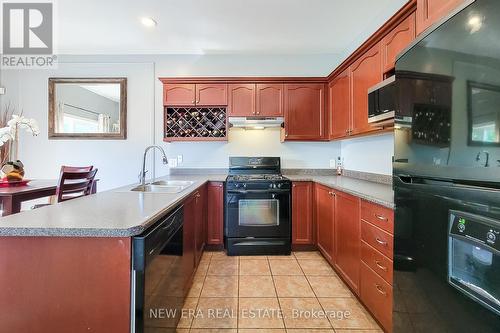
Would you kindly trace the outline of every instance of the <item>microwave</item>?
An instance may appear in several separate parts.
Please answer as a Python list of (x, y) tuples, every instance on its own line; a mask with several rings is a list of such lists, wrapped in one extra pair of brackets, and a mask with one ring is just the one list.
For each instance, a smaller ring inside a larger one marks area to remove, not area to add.
[(368, 91), (368, 122), (374, 125), (380, 125), (388, 123), (393, 123), (394, 120), (397, 102), (397, 89), (395, 76), (391, 76), (391, 77), (372, 87)]

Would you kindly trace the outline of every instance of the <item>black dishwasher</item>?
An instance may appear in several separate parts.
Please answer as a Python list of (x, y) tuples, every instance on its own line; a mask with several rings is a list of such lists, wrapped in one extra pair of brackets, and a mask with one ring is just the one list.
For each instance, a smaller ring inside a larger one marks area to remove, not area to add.
[(142, 234), (133, 238), (132, 275), (132, 332), (143, 333), (160, 331), (164, 332), (174, 332), (181, 315), (181, 311), (186, 293), (187, 278), (183, 273), (183, 207), (182, 205), (156, 223)]

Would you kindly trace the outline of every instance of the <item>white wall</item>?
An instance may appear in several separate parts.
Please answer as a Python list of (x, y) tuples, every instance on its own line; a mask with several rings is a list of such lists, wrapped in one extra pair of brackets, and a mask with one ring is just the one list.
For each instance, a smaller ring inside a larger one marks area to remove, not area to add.
[(341, 141), (341, 152), (345, 168), (351, 170), (375, 173), (388, 175), (392, 175), (392, 157), (394, 154), (394, 134), (382, 134), (384, 135), (371, 136), (345, 140)]

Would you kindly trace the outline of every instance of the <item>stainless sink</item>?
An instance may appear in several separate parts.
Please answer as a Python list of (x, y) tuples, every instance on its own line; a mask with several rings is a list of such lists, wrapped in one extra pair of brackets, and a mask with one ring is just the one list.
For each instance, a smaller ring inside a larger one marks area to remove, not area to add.
[(162, 181), (157, 181), (150, 184), (144, 185), (145, 186), (140, 185), (131, 189), (131, 191), (141, 192), (164, 193), (178, 193), (191, 186), (195, 182), (191, 181), (186, 181), (164, 180)]
[(144, 185), (144, 186), (140, 185), (131, 189), (131, 191), (141, 192), (168, 193), (178, 193), (184, 190), (187, 187), (177, 186), (162, 186), (149, 184), (148, 185)]
[(162, 180), (160, 181), (156, 181), (152, 183), (152, 185), (167, 186), (178, 186), (185, 187), (185, 188), (190, 186), (195, 182), (193, 181), (188, 181), (170, 180)]

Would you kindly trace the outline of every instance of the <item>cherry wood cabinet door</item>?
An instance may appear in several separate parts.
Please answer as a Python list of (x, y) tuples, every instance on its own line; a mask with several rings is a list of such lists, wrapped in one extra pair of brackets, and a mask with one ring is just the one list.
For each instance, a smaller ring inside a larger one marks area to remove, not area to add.
[(427, 29), (427, 28), (445, 16), (454, 9), (464, 2), (464, 0), (417, 0), (416, 21), (416, 31), (418, 35)]
[(207, 197), (206, 192), (206, 187), (202, 186), (195, 194), (196, 213), (195, 224), (195, 266), (197, 266), (201, 258), (202, 253), (205, 245), (206, 239), (206, 201)]
[(255, 104), (256, 98), (256, 84), (229, 84), (228, 88), (229, 92), (228, 99), (228, 112), (229, 116), (255, 116), (256, 112)]
[(389, 72), (394, 69), (397, 55), (414, 40), (416, 35), (415, 30), (415, 13), (413, 13), (409, 16), (383, 38), (381, 42), (382, 60), (383, 73)]
[(322, 140), (326, 138), (325, 123), (325, 85), (320, 83), (307, 83), (303, 84), (285, 84), (285, 140)]
[(332, 264), (334, 264), (334, 235), (335, 201), (335, 194), (332, 189), (315, 183), (315, 202), (316, 234), (317, 246), (328, 261)]
[(260, 116), (279, 117), (284, 115), (284, 109), (283, 105), (284, 97), (283, 95), (284, 91), (284, 85), (280, 83), (276, 84), (256, 84), (256, 115)]
[(360, 234), (360, 218), (359, 214), (360, 208), (360, 199), (351, 195), (340, 192), (336, 192), (335, 223), (335, 265), (348, 283), (355, 292), (359, 293), (360, 245), (361, 245)]
[(196, 105), (201, 106), (223, 106), (227, 105), (227, 84), (215, 83), (213, 84), (196, 84)]
[(303, 245), (310, 245), (314, 244), (313, 223), (313, 182), (293, 182), (292, 187), (292, 244)]
[(164, 106), (193, 106), (196, 104), (195, 93), (195, 84), (164, 84)]
[(351, 67), (352, 116), (351, 134), (361, 134), (376, 130), (368, 124), (368, 89), (374, 85), (382, 81), (381, 59), (380, 48), (380, 43), (378, 43), (358, 59)]
[(223, 198), (224, 190), (222, 182), (210, 182), (207, 187), (207, 204), (208, 202), (207, 211), (207, 244), (214, 245), (223, 245), (223, 214), (224, 210), (223, 203)]
[(329, 135), (330, 139), (336, 139), (345, 137), (349, 135), (351, 113), (350, 96), (350, 76), (349, 69), (347, 69), (337, 76), (329, 85), (329, 103), (330, 107), (329, 128)]
[(183, 272), (184, 276), (189, 277), (194, 273), (196, 263), (195, 259), (196, 243), (195, 239), (196, 229), (196, 192), (190, 196), (184, 201), (183, 212), (184, 217), (183, 228), (183, 251), (182, 262)]

